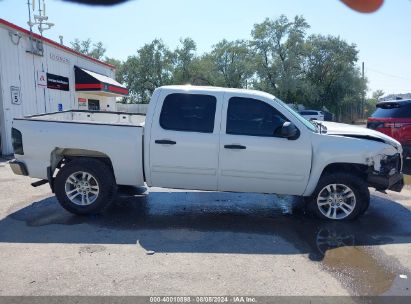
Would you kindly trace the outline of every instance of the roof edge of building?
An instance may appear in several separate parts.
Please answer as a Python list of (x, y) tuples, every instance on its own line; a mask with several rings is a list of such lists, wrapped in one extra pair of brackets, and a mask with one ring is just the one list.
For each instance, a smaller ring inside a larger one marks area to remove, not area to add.
[(100, 64), (111, 68), (111, 69), (115, 70), (116, 68), (115, 66), (92, 57), (81, 53), (74, 50), (74, 49), (70, 48), (50, 39), (39, 35), (39, 34), (35, 33), (31, 33), (30, 31), (23, 28), (8, 21), (4, 19), (0, 18), (0, 24), (18, 31), (23, 33), (27, 35), (31, 35), (35, 38), (41, 40), (46, 43), (50, 44), (63, 50), (74, 54), (84, 58)]

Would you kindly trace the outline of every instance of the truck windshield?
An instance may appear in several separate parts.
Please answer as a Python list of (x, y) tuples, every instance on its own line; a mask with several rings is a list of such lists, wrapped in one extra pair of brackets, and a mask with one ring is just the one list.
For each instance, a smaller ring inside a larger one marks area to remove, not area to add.
[(317, 133), (318, 132), (317, 127), (302, 116), (299, 113), (279, 99), (278, 98), (274, 98), (274, 102), (275, 101), (292, 115), (306, 126), (309, 130)]

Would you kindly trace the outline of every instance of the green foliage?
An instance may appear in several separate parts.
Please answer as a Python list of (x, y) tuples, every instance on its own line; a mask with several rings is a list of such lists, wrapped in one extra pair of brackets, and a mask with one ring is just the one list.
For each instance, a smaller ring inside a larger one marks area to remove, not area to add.
[[(125, 62), (106, 57), (105, 61), (116, 66), (116, 77), (118, 81), (125, 84), (130, 90), (129, 102), (147, 103), (156, 87), (171, 84), (187, 84), (259, 89), (273, 94), (288, 103), (301, 104), (314, 109), (327, 109), (334, 113), (339, 120), (351, 121), (359, 117), (362, 111), (362, 102), (366, 89), (366, 80), (361, 77), (358, 67), (358, 51), (356, 45), (347, 43), (339, 37), (316, 35), (307, 36), (307, 32), (310, 27), (302, 16), (296, 16), (291, 20), (283, 15), (276, 19), (267, 19), (253, 27), (250, 40), (220, 41), (212, 47), (211, 51), (200, 55), (196, 53), (197, 47), (195, 41), (190, 38), (180, 39), (180, 43), (174, 50), (170, 50), (161, 40), (156, 39), (140, 48), (134, 55), (129, 56)], [(93, 44), (90, 39), (83, 41), (76, 39), (72, 44), (73, 48), (81, 52), (101, 59), (104, 55), (105, 49), (101, 43)], [(369, 113), (371, 105), (368, 99), (365, 103), (365, 112)], [(380, 97), (382, 92), (377, 92)]]
[(263, 22), (259, 24), (255, 24), (252, 33), (252, 37), (251, 44), (255, 53), (256, 71), (258, 76), (253, 85), (257, 88), (272, 93), (288, 102), (295, 101), (303, 88), (303, 81), (304, 77), (302, 68), (305, 55), (305, 36), (309, 26), (303, 17), (297, 15), (292, 22), (283, 15), (275, 20), (267, 19)]
[(81, 41), (79, 39), (75, 39), (74, 41), (70, 43), (73, 49), (81, 53), (92, 57), (96, 59), (102, 59), (106, 51), (107, 50), (103, 47), (103, 43), (101, 41), (93, 44), (91, 40), (92, 39), (88, 39)]
[[(356, 66), (358, 52), (355, 45), (350, 45), (338, 37), (315, 35), (308, 37), (306, 43), (307, 55), (304, 68), (305, 72), (306, 89), (305, 96), (310, 106), (325, 106), (333, 112), (341, 116), (347, 105), (356, 104), (356, 108), (354, 113), (359, 113), (362, 96), (366, 88), (366, 83), (361, 77), (359, 69)], [(350, 118), (354, 119), (351, 114), (352, 107), (350, 110)]]
[(386, 94), (385, 93), (383, 90), (377, 90), (373, 92), (372, 97), (374, 99), (377, 101)]
[(376, 109), (376, 105), (379, 99), (380, 98), (386, 94), (381, 90), (377, 90), (373, 92), (372, 97), (372, 98), (367, 99), (365, 102), (365, 107), (364, 111), (365, 113), (365, 117), (369, 117)]
[(123, 64), (122, 71), (123, 82), (127, 85), (130, 90), (130, 96), (131, 102), (148, 103), (155, 88), (172, 83), (174, 67), (173, 63), (174, 55), (164, 44), (161, 40), (156, 39), (152, 42), (145, 45), (137, 51), (137, 54), (129, 57)]
[(122, 81), (123, 83), (123, 62), (120, 60), (113, 58), (105, 57), (104, 62), (105, 62), (114, 66), (116, 71), (116, 80), (121, 83)]
[(177, 47), (172, 56), (174, 68), (173, 73), (173, 84), (184, 84), (192, 82), (196, 71), (194, 61), (196, 57), (196, 43), (190, 38), (180, 39), (181, 46)]
[(238, 40), (231, 42), (222, 39), (222, 41), (213, 46), (211, 53), (207, 55), (208, 59), (212, 68), (211, 73), (219, 86), (235, 88), (242, 88), (247, 87), (247, 82), (254, 72), (251, 66), (252, 58), (250, 50), (246, 41)]

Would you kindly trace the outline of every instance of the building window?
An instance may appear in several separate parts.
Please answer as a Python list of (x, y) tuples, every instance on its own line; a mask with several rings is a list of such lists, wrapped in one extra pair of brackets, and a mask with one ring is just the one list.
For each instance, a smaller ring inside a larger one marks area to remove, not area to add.
[(88, 109), (92, 111), (99, 111), (100, 109), (100, 101), (98, 100), (92, 99), (88, 99)]

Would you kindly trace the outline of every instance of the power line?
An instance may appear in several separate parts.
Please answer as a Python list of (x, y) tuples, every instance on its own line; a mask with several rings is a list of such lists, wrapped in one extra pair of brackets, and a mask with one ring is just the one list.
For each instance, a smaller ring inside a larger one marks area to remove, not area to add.
[(411, 78), (403, 77), (404, 76), (395, 75), (388, 73), (380, 71), (379, 70), (367, 67), (367, 71), (371, 71), (385, 76), (395, 78), (404, 80), (411, 81)]

